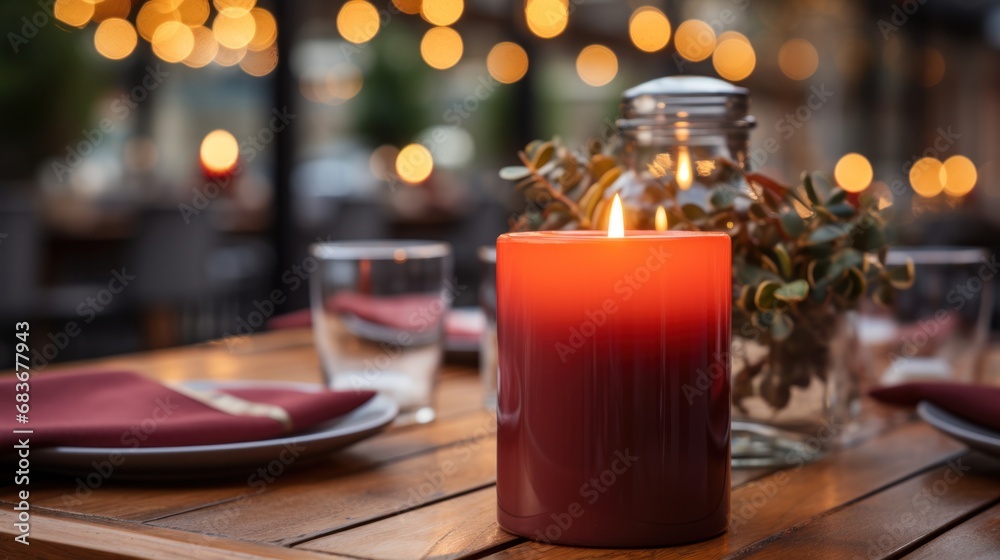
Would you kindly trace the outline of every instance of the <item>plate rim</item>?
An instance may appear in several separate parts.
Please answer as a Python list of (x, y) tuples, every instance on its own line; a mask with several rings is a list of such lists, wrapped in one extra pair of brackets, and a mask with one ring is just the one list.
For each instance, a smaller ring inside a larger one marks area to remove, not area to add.
[(925, 421), (941, 431), (959, 439), (970, 440), (989, 447), (1000, 452), (1000, 434), (985, 428), (979, 428), (996, 435), (995, 439), (978, 432), (972, 431), (959, 424), (953, 422), (953, 419), (967, 424), (971, 423), (926, 400), (921, 400), (917, 406), (917, 414)]
[[(110, 447), (55, 446), (37, 450), (38, 455), (107, 455), (116, 454), (132, 456), (139, 454), (152, 455), (198, 454), (199, 453), (259, 449), (291, 443), (304, 443), (328, 440), (376, 430), (391, 423), (398, 414), (398, 403), (383, 394), (376, 393), (369, 401), (344, 415), (329, 421), (336, 422), (369, 408), (384, 408), (381, 414), (358, 425), (352, 425), (346, 432), (344, 427), (333, 427), (296, 435), (285, 435), (274, 438), (227, 443), (188, 446), (154, 447), (134, 447), (128, 448)], [(325, 387), (320, 384), (302, 382), (271, 380), (262, 381), (244, 380), (234, 380), (230, 381), (203, 379), (183, 381), (183, 385), (196, 384), (206, 384), (220, 386), (281, 386), (302, 388), (304, 392), (317, 392)]]

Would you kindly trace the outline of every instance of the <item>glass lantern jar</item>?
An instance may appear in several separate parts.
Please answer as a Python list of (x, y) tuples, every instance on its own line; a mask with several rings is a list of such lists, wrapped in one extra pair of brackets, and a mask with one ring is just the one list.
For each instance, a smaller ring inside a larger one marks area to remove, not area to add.
[[(607, 201), (617, 194), (622, 198), (627, 229), (689, 229), (727, 231), (733, 239), (734, 268), (748, 253), (770, 248), (749, 247), (741, 228), (755, 228), (754, 221), (746, 219), (756, 195), (744, 176), (749, 172), (748, 139), (756, 120), (748, 114), (749, 90), (718, 79), (703, 77), (665, 77), (641, 84), (624, 92), (618, 126), (620, 134), (617, 153), (623, 171), (604, 193), (599, 209), (611, 208)], [(858, 396), (856, 368), (847, 357), (855, 355), (856, 339), (851, 316), (819, 315), (815, 321), (803, 321), (788, 339), (775, 341), (736, 304), (743, 286), (736, 273), (733, 283), (733, 347), (729, 350), (733, 388), (733, 466), (765, 466), (812, 460), (835, 444)], [(593, 228), (606, 229), (608, 211), (597, 211)]]
[[(625, 209), (627, 229), (656, 229), (658, 208), (663, 207), (659, 227), (663, 229), (683, 218), (685, 205), (689, 214), (698, 212), (694, 207), (707, 208), (711, 203), (709, 185), (729, 184), (735, 189), (741, 188), (742, 179), (733, 167), (747, 169), (749, 132), (755, 125), (754, 117), (748, 115), (748, 90), (714, 78), (683, 76), (659, 78), (624, 91), (621, 107), (621, 116), (617, 122), (620, 138), (617, 154), (624, 167), (622, 174), (605, 194), (605, 200), (620, 194)], [(601, 214), (597, 228), (606, 227), (606, 216)]]

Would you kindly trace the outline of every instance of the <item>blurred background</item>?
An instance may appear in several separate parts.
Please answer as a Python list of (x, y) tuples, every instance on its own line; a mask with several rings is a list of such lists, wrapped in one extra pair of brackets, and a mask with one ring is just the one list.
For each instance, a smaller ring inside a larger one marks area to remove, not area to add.
[[(456, 305), (475, 305), (476, 247), (493, 242), (525, 202), (497, 174), (529, 140), (559, 135), (572, 147), (609, 133), (623, 89), (666, 74), (718, 76), (751, 89), (751, 112), (759, 122), (751, 137), (751, 165), (788, 182), (807, 169), (831, 171), (845, 154), (859, 153), (869, 162), (904, 245), (982, 245), (995, 255), (1000, 198), (1000, 3), (986, 0), (712, 0), (657, 2), (652, 0), (324, 0), (6, 0), (0, 7), (0, 27), (7, 41), (0, 53), (0, 317), (6, 333), (16, 321), (31, 321), (36, 370), (50, 362), (172, 346), (265, 328), (247, 321), (253, 311), (271, 315), (307, 307), (308, 245), (319, 240), (423, 237), (453, 244), (459, 281), (473, 287), (460, 293)], [(919, 161), (947, 168), (949, 181), (910, 180), (910, 170)]]

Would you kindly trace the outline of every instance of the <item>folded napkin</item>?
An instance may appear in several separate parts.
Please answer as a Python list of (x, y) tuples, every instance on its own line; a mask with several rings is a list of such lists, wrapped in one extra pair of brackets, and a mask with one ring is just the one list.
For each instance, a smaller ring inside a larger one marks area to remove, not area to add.
[[(272, 387), (229, 389), (223, 391), (197, 392), (180, 386), (172, 388), (132, 372), (82, 372), (42, 375), (30, 379), (29, 423), (16, 423), (14, 407), (16, 378), (0, 379), (0, 402), (11, 403), (9, 414), (0, 417), (0, 446), (9, 451), (19, 438), (30, 438), (32, 448), (59, 446), (105, 447), (164, 447), (232, 443), (268, 439), (294, 433), (350, 412), (371, 399), (375, 393), (368, 391), (321, 391), (313, 393)], [(13, 434), (13, 430), (33, 429), (33, 434)]]
[(905, 406), (915, 406), (921, 401), (928, 401), (954, 415), (972, 423), (1000, 432), (1000, 387), (992, 386), (938, 382), (915, 382), (891, 386), (879, 387), (869, 392), (872, 397), (884, 403)]

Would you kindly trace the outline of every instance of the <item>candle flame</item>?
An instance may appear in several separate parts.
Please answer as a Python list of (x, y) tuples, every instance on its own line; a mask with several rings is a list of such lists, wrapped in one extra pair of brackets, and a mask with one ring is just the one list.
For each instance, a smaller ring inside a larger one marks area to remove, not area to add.
[(666, 212), (664, 206), (658, 206), (656, 211), (654, 223), (656, 231), (662, 232), (668, 230), (668, 221)]
[(619, 195), (616, 193), (613, 200), (609, 219), (608, 234), (608, 238), (620, 238), (624, 237), (624, 226), (623, 209)]
[(692, 183), (692, 170), (690, 156), (687, 147), (678, 147), (678, 157), (676, 175), (676, 180), (680, 189), (685, 190), (689, 189)]

